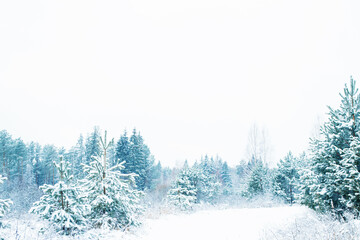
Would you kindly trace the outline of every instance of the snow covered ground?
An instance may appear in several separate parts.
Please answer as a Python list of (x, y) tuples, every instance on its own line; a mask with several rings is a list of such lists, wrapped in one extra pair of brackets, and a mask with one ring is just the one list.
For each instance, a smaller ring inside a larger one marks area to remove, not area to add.
[[(129, 240), (159, 240), (164, 239), (180, 240), (203, 239), (210, 240), (214, 239), (219, 240), (236, 240), (243, 239), (250, 240), (257, 239), (261, 240), (310, 239), (337, 239), (341, 240), (350, 239), (360, 239), (360, 224), (358, 220), (353, 220), (348, 223), (340, 223), (325, 216), (318, 215), (313, 211), (305, 207), (299, 206), (286, 207), (260, 208), (226, 209), (222, 210), (204, 210), (188, 214), (166, 214), (146, 219), (143, 225), (139, 228), (127, 232), (119, 231), (91, 230), (84, 234), (75, 237), (61, 236), (57, 234), (49, 227), (45, 221), (37, 219), (35, 216), (27, 214), (21, 217), (9, 219), (10, 228), (0, 230), (0, 238), (17, 240), (30, 239), (54, 239), (71, 240), (76, 239)], [(40, 229), (43, 233), (38, 233)]]
[(250, 240), (255, 239), (261, 239), (267, 229), (276, 229), (280, 228), (286, 223), (305, 216), (308, 212), (306, 208), (302, 207), (277, 207), (273, 208), (234, 209), (219, 210), (200, 211), (193, 214), (171, 215), (163, 216), (158, 219), (148, 219), (140, 232), (135, 235), (127, 235), (122, 239), (129, 239), (133, 240), (142, 239), (152, 240), (167, 239), (177, 240), (194, 239), (219, 240), (246, 239)]

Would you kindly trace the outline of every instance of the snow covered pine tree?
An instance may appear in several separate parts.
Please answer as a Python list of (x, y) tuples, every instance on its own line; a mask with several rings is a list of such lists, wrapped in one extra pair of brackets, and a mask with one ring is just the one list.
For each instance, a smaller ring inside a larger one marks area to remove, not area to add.
[(285, 157), (285, 158), (280, 160), (278, 164), (278, 168), (274, 180), (274, 194), (285, 200), (285, 201), (291, 205), (294, 203), (296, 194), (298, 193), (297, 184), (298, 184), (299, 176), (297, 164), (298, 158), (294, 157), (290, 151)]
[(85, 216), (89, 210), (89, 207), (85, 203), (78, 186), (74, 185), (72, 181), (73, 177), (70, 173), (70, 164), (61, 157), (59, 163), (54, 163), (61, 179), (54, 185), (43, 184), (40, 188), (44, 194), (39, 201), (35, 202), (29, 212), (32, 213), (39, 214), (42, 218), (50, 220), (60, 234), (72, 235), (84, 229), (86, 222)]
[[(4, 226), (3, 225), (1, 221), (2, 218), (4, 217), (5, 213), (9, 211), (10, 207), (10, 206), (12, 203), (13, 202), (9, 199), (0, 199), (0, 227)], [(0, 175), (0, 184), (2, 184), (4, 180), (8, 179), (7, 178)]]
[(137, 215), (141, 212), (142, 209), (139, 203), (139, 198), (142, 194), (142, 192), (135, 190), (131, 186), (135, 187), (135, 174), (131, 173), (127, 174), (120, 173), (124, 168), (124, 162), (116, 165), (110, 168), (107, 168), (107, 162), (106, 151), (113, 141), (107, 142), (106, 137), (107, 133), (105, 130), (105, 136), (103, 140), (100, 136), (100, 141), (102, 148), (102, 156), (93, 157), (93, 161), (88, 165), (84, 165), (84, 169), (86, 177), (83, 181), (83, 187), (86, 193), (87, 200), (91, 207), (91, 214), (88, 216), (93, 226), (99, 228), (110, 228), (108, 229), (124, 228), (130, 225), (138, 225)]
[[(305, 201), (309, 206), (321, 211), (331, 210), (339, 214), (346, 210), (354, 211), (359, 214), (360, 208), (360, 150), (360, 143), (359, 139), (360, 135), (360, 100), (358, 90), (355, 86), (355, 82), (351, 77), (350, 84), (350, 89), (345, 83), (344, 94), (340, 94), (341, 98), (341, 104), (339, 109), (333, 109), (329, 107), (329, 119), (321, 129), (321, 138), (313, 140), (312, 145), (311, 174), (309, 174), (316, 177), (314, 181), (308, 182), (311, 184), (307, 188), (301, 187), (308, 190)], [(313, 198), (309, 202), (309, 196)]]
[(173, 186), (169, 191), (167, 197), (168, 203), (184, 211), (186, 210), (190, 210), (195, 202), (197, 193), (196, 187), (192, 184), (189, 178), (191, 173), (188, 169), (184, 169), (179, 175)]

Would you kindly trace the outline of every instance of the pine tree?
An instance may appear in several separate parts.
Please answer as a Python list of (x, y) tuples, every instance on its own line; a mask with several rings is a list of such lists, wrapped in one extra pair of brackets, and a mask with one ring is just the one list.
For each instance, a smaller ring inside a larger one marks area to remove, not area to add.
[(230, 194), (232, 191), (232, 181), (229, 168), (227, 162), (224, 162), (222, 165), (221, 172), (221, 176), (223, 188), (223, 194), (226, 195)]
[(14, 141), (13, 142), (13, 146), (12, 157), (10, 173), (12, 177), (17, 178), (18, 185), (19, 184), (23, 183), (23, 179), (25, 172), (25, 167), (28, 161), (27, 154), (27, 148), (24, 142), (19, 138)]
[(259, 161), (255, 166), (255, 167), (252, 172), (248, 181), (247, 192), (247, 193), (250, 197), (255, 196), (261, 194), (263, 194), (269, 190), (270, 180), (269, 171), (267, 167), (261, 162), (263, 161)]
[(86, 153), (85, 148), (84, 139), (83, 135), (80, 135), (76, 145), (70, 150), (70, 158), (73, 163), (72, 165), (73, 167), (72, 171), (75, 178), (79, 179), (83, 177), (83, 172), (81, 167), (81, 164), (85, 163), (86, 159)]
[[(5, 213), (9, 211), (10, 209), (10, 205), (12, 205), (13, 204), (11, 200), (9, 199), (0, 199), (0, 227), (4, 226), (3, 225), (1, 221), (2, 218), (4, 217)], [(6, 178), (7, 177), (2, 177), (0, 174), (0, 184), (2, 184)]]
[(298, 191), (297, 187), (300, 175), (299, 177), (297, 163), (298, 159), (293, 156), (290, 151), (285, 158), (280, 160), (275, 178), (274, 179), (274, 194), (284, 199), (288, 204), (293, 204), (295, 200), (295, 196), (297, 195)]
[(115, 157), (121, 161), (125, 161), (124, 169), (124, 173), (134, 173), (137, 175), (135, 179), (137, 188), (142, 191), (146, 189), (151, 189), (153, 185), (152, 180), (153, 182), (154, 159), (151, 155), (148, 147), (145, 143), (141, 135), (134, 129), (130, 139), (127, 137), (126, 132), (122, 135), (117, 143)]
[(101, 153), (99, 138), (100, 136), (99, 129), (98, 127), (94, 127), (94, 129), (92, 133), (87, 137), (85, 145), (85, 150), (86, 164), (88, 164), (92, 161), (92, 157), (95, 156), (99, 156)]
[(28, 147), (29, 156), (29, 160), (33, 167), (33, 174), (35, 178), (35, 182), (38, 188), (43, 183), (44, 183), (42, 171), (42, 164), (40, 160), (41, 158), (41, 154), (42, 150), (40, 144), (33, 142), (31, 142)]
[[(121, 162), (126, 162), (128, 163), (124, 165), (127, 166), (130, 164), (130, 158), (129, 160), (130, 154), (130, 142), (128, 136), (127, 138), (127, 133), (128, 132), (124, 131), (124, 134), (121, 135), (116, 145), (116, 150), (115, 158)], [(124, 172), (125, 173), (129, 173), (128, 168), (125, 167)]]
[(349, 209), (354, 211), (359, 215), (360, 207), (360, 141), (358, 137), (353, 137), (350, 143), (350, 147), (344, 150), (342, 157), (344, 158), (340, 162), (339, 170), (340, 170), (338, 179), (342, 179), (344, 181), (337, 183), (341, 186), (339, 188), (342, 194), (341, 202)]
[(42, 150), (42, 170), (44, 182), (41, 184), (45, 183), (54, 185), (57, 179), (57, 171), (55, 166), (54, 163), (59, 157), (56, 147), (53, 145), (45, 145)]
[(197, 190), (193, 183), (190, 180), (190, 174), (189, 170), (183, 170), (179, 175), (171, 189), (169, 190), (167, 198), (169, 204), (173, 205), (177, 207), (182, 210), (190, 210), (195, 203), (196, 201)]
[(46, 184), (40, 187), (44, 194), (39, 201), (35, 202), (33, 206), (30, 210), (30, 213), (39, 214), (42, 218), (50, 220), (60, 233), (69, 235), (80, 231), (85, 227), (86, 221), (85, 216), (89, 210), (88, 205), (85, 205), (84, 198), (81, 194), (79, 187), (74, 185), (72, 182), (73, 177), (70, 173), (71, 169), (70, 164), (61, 157), (59, 163), (54, 163), (61, 179), (54, 185), (50, 185)]
[(2, 171), (2, 175), (7, 177), (8, 181), (10, 178), (10, 166), (9, 168), (11, 153), (12, 140), (10, 135), (6, 130), (2, 130), (1, 132), (0, 130), (0, 154), (1, 164), (0, 166)]
[(350, 184), (350, 178), (352, 187), (356, 185), (356, 175), (359, 170), (357, 169), (356, 150), (357, 139), (359, 136), (360, 124), (359, 120), (360, 114), (360, 100), (358, 90), (355, 85), (355, 81), (351, 78), (349, 88), (345, 83), (344, 93), (340, 94), (341, 98), (341, 104), (339, 109), (333, 109), (329, 107), (329, 119), (321, 129), (321, 138), (312, 140), (312, 149), (311, 170), (316, 177), (316, 181), (307, 189), (311, 191), (308, 195), (313, 197), (313, 201), (315, 208), (323, 211), (330, 210), (334, 211), (340, 214), (351, 206), (357, 207), (349, 195), (351, 189), (345, 184)]
[(122, 171), (124, 168), (124, 161), (110, 168), (107, 167), (107, 160), (106, 151), (113, 141), (107, 142), (105, 133), (105, 138), (100, 140), (103, 150), (103, 156), (93, 157), (93, 161), (88, 165), (84, 165), (84, 169), (86, 176), (83, 182), (83, 186), (86, 191), (86, 197), (91, 207), (91, 212), (89, 216), (93, 226), (104, 228), (123, 228), (129, 225), (138, 225), (137, 215), (141, 212), (141, 207), (139, 203), (139, 197), (141, 196), (141, 192), (132, 189), (131, 185), (135, 185), (135, 173), (123, 174)]

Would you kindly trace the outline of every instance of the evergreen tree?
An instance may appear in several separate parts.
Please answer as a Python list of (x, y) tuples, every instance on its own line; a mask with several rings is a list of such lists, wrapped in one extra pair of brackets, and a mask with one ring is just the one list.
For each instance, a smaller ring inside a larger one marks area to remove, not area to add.
[(231, 193), (232, 189), (232, 182), (230, 173), (229, 168), (227, 162), (222, 163), (221, 176), (223, 188), (223, 194), (227, 195)]
[(105, 138), (100, 140), (103, 148), (103, 156), (93, 157), (93, 161), (88, 165), (83, 166), (86, 176), (83, 182), (85, 191), (86, 189), (86, 196), (91, 207), (91, 212), (89, 216), (93, 226), (105, 228), (121, 228), (130, 225), (134, 225), (138, 224), (137, 216), (141, 210), (139, 203), (139, 199), (141, 192), (132, 189), (131, 186), (135, 184), (134, 175), (133, 173), (127, 174), (123, 174), (122, 171), (124, 168), (124, 161), (110, 168), (107, 167), (107, 160), (106, 151), (113, 142), (107, 143), (106, 138), (106, 131), (105, 133)]
[(16, 178), (17, 178), (19, 184), (23, 183), (23, 179), (25, 171), (25, 167), (27, 164), (27, 148), (24, 142), (19, 138), (14, 141), (13, 142), (12, 160), (11, 163), (10, 175)]
[[(0, 199), (0, 227), (2, 227), (3, 223), (2, 225), (1, 219), (4, 217), (5, 213), (9, 211), (10, 210), (10, 206), (12, 203), (13, 202), (9, 199)], [(2, 177), (0, 174), (0, 184), (2, 184), (6, 178), (7, 177)]]
[[(356, 156), (356, 146), (359, 135), (360, 100), (358, 90), (355, 85), (355, 81), (351, 78), (349, 88), (345, 83), (344, 93), (340, 94), (341, 98), (341, 104), (339, 109), (333, 109), (329, 107), (329, 119), (321, 129), (320, 139), (314, 139), (312, 142), (312, 149), (311, 170), (316, 179), (308, 189), (311, 192), (306, 196), (312, 196), (312, 201), (317, 209), (322, 210), (332, 210), (340, 214), (350, 206), (357, 207), (351, 196), (352, 188), (357, 185), (356, 171), (358, 172)], [(353, 186), (347, 186), (349, 184)]]
[(129, 173), (130, 170), (134, 170), (130, 167), (130, 144), (129, 138), (127, 137), (127, 133), (128, 132), (124, 131), (124, 134), (120, 136), (120, 138), (118, 141), (116, 145), (116, 151), (115, 158), (119, 160), (121, 162), (127, 162), (126, 166), (129, 166), (126, 168), (125, 166), (124, 173)]
[(285, 158), (280, 160), (275, 178), (274, 179), (274, 194), (284, 199), (287, 203), (292, 204), (294, 203), (295, 197), (297, 195), (298, 191), (297, 187), (300, 175), (299, 177), (297, 163), (298, 159), (293, 156), (290, 151)]
[(56, 162), (59, 157), (56, 147), (53, 145), (45, 145), (42, 150), (42, 157), (41, 161), (43, 177), (42, 176), (43, 182), (40, 183), (42, 184), (46, 183), (54, 185), (57, 179), (57, 171), (54, 162)]
[(129, 139), (126, 132), (122, 135), (117, 143), (115, 157), (121, 161), (125, 161), (124, 167), (124, 173), (134, 173), (138, 176), (135, 177), (137, 188), (140, 190), (151, 189), (153, 185), (154, 158), (151, 156), (150, 151), (148, 147), (145, 143), (141, 135), (134, 128), (133, 133)]
[(269, 190), (270, 180), (269, 171), (267, 167), (261, 162), (263, 161), (259, 161), (256, 165), (252, 172), (248, 181), (248, 185), (247, 192), (248, 193), (250, 197), (257, 195), (262, 194)]
[(205, 157), (201, 160), (200, 165), (200, 169), (195, 169), (191, 172), (195, 173), (198, 183), (195, 185), (198, 186), (198, 197), (197, 202), (201, 201), (214, 202), (220, 197), (222, 184), (221, 183), (220, 173), (217, 169), (214, 159), (205, 155)]
[(191, 181), (190, 178), (191, 178), (189, 170), (183, 170), (179, 175), (175, 182), (173, 186), (169, 191), (168, 194), (167, 199), (170, 204), (175, 206), (182, 210), (190, 210), (196, 201), (197, 190), (195, 186)]
[(3, 176), (7, 176), (7, 179), (10, 179), (10, 166), (9, 168), (10, 163), (11, 151), (12, 141), (11, 137), (7, 131), (6, 130), (2, 130), (1, 132), (0, 130), (0, 153), (1, 165), (0, 165), (2, 172)]
[(88, 136), (86, 140), (85, 147), (86, 164), (88, 164), (92, 161), (92, 157), (94, 156), (98, 156), (101, 154), (100, 141), (99, 143), (100, 136), (99, 129), (98, 127), (94, 127), (94, 129), (92, 133)]
[(70, 164), (61, 157), (58, 164), (54, 163), (61, 179), (54, 185), (48, 185), (46, 184), (40, 187), (44, 194), (39, 201), (35, 202), (33, 206), (30, 210), (30, 213), (38, 214), (42, 217), (51, 221), (59, 232), (63, 234), (73, 234), (83, 229), (86, 223), (85, 215), (87, 214), (88, 208), (84, 201), (84, 199), (81, 194), (79, 187), (74, 185), (72, 182), (73, 177), (70, 173), (71, 169)]
[(39, 187), (44, 181), (42, 178), (43, 177), (42, 170), (42, 165), (40, 160), (41, 158), (41, 152), (42, 150), (40, 144), (33, 142), (31, 142), (28, 147), (29, 161), (33, 167), (32, 169), (35, 180), (36, 185)]
[(339, 189), (342, 194), (341, 202), (346, 208), (354, 211), (359, 215), (360, 207), (360, 141), (358, 137), (353, 137), (350, 143), (350, 147), (344, 150), (342, 155), (342, 159), (340, 162), (339, 171), (338, 175), (340, 176), (337, 178), (342, 180), (342, 182), (338, 182), (339, 186)]

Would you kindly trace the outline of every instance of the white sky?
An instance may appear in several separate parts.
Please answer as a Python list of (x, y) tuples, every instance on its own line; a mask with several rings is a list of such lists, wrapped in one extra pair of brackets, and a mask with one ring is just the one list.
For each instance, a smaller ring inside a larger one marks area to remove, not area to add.
[(205, 154), (213, 155), (218, 154), (232, 165), (236, 164), (244, 157), (249, 128), (254, 122), (267, 128), (273, 149), (272, 160), (276, 161), (290, 150), (296, 153), (307, 149), (308, 141), (318, 117), (325, 119), (326, 105), (338, 106), (340, 100), (338, 94), (351, 75), (360, 81), (360, 5), (357, 1), (225, 0), (177, 0), (65, 1), (0, 1), (0, 129), (7, 129), (14, 137), (68, 147), (75, 144), (80, 133), (89, 133), (95, 124), (106, 130), (117, 139), (126, 127), (129, 131), (134, 127), (140, 130), (156, 159), (161, 161), (163, 165), (172, 165), (187, 158), (191, 162)]

